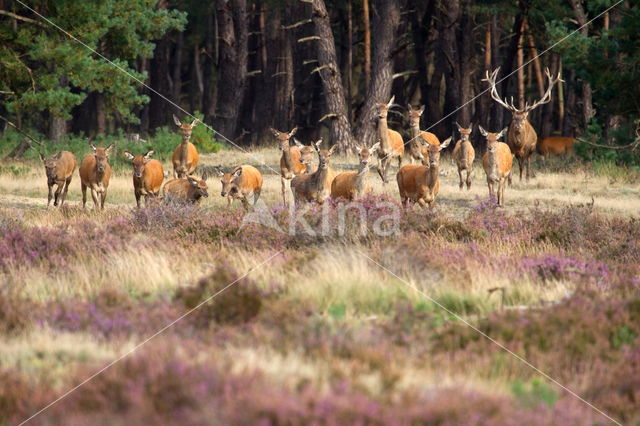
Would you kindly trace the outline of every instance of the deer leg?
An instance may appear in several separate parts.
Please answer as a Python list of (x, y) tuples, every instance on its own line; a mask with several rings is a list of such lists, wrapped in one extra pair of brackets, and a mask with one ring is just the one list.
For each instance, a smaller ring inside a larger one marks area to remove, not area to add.
[(90, 189), (92, 198), (94, 202), (94, 209), (98, 209), (100, 204), (99, 201), (98, 195), (99, 195), (95, 188), (91, 187)]
[(261, 191), (262, 190), (258, 190), (256, 191), (255, 191), (253, 196), (254, 198), (253, 205), (255, 206), (260, 197)]
[(282, 175), (281, 177), (281, 192), (284, 204), (287, 205), (286, 194), (286, 188), (285, 179)]
[(107, 195), (106, 189), (105, 191), (101, 193), (101, 210), (104, 210), (105, 203)]
[[(464, 182), (463, 184), (462, 169), (460, 168), (458, 168), (459, 180), (459, 189), (462, 190), (463, 188)], [(468, 173), (467, 174), (468, 176)]]
[(83, 183), (81, 183), (82, 201), (82, 205), (84, 210), (86, 207), (86, 201), (87, 197), (86, 194), (87, 188), (85, 184)]
[(246, 197), (243, 197), (241, 200), (243, 207), (244, 208), (247, 213), (250, 209), (249, 203)]
[(49, 207), (52, 199), (53, 197), (53, 185), (48, 185), (48, 200), (47, 207)]
[(385, 183), (385, 179), (383, 171), (384, 165), (384, 159), (382, 159), (378, 158), (378, 162), (377, 169), (379, 175), (384, 183)]
[(470, 190), (471, 184), (471, 168), (467, 168), (467, 172), (466, 181), (467, 189)]
[(65, 183), (63, 182), (62, 184), (58, 183), (57, 186), (57, 188), (54, 195), (54, 206), (58, 206), (60, 195), (64, 187)]
[(137, 207), (139, 210), (140, 206), (140, 203), (141, 195), (140, 191), (136, 190), (134, 192), (136, 200)]
[(401, 155), (399, 155), (398, 158), (398, 168), (400, 169), (402, 165), (403, 156)]
[(423, 198), (419, 198), (417, 201), (417, 202), (423, 209), (427, 208), (428, 204)]
[(64, 190), (62, 194), (62, 198), (60, 204), (60, 206), (62, 206), (66, 200), (67, 195), (70, 184), (72, 178), (71, 176), (65, 180)]
[(488, 180), (488, 186), (490, 198), (493, 199), (495, 198), (494, 189), (494, 185), (492, 181), (490, 180)]
[(531, 176), (531, 178), (535, 178), (535, 174), (533, 170), (532, 168), (531, 170), (531, 154), (529, 154), (529, 155), (527, 158), (527, 181), (529, 178), (529, 173)]

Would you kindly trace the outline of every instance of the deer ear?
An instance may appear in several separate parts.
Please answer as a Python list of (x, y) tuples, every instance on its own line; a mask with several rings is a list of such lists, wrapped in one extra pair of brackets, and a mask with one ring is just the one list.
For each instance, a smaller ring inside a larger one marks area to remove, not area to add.
[(320, 146), (322, 142), (322, 138), (320, 139), (315, 142), (313, 142), (313, 145), (317, 152), (318, 150), (319, 152), (319, 146)]
[(144, 157), (145, 160), (149, 160), (154, 153), (154, 152), (155, 151), (151, 150), (147, 152)]
[(297, 132), (298, 128), (296, 125), (289, 133), (289, 138), (293, 137), (293, 135)]
[(271, 127), (269, 129), (275, 137), (277, 137), (282, 133), (277, 130)]
[(208, 179), (209, 175), (209, 174), (206, 170), (202, 173), (201, 178), (204, 182), (205, 181)]
[(95, 152), (97, 149), (95, 145), (91, 142), (89, 142), (89, 144), (93, 150)]
[(190, 125), (191, 129), (193, 129), (196, 125), (200, 123), (200, 122), (199, 118), (195, 118), (193, 122)]
[(44, 161), (45, 163), (46, 159), (43, 155), (43, 154), (39, 152), (39, 157), (43, 163)]
[(298, 139), (294, 138), (294, 141), (295, 145), (301, 148), (305, 147), (304, 146)]
[(190, 184), (194, 186), (198, 186), (198, 181), (192, 177), (190, 176), (187, 177), (187, 178)]
[(486, 137), (488, 134), (488, 133), (483, 127), (479, 125), (479, 130), (482, 135)]
[(356, 150), (358, 154), (360, 154), (363, 148), (362, 146), (358, 145), (356, 145)]
[(134, 158), (134, 157), (130, 152), (126, 151), (125, 151), (123, 155), (124, 155), (124, 157), (130, 160), (133, 160)]
[(395, 99), (395, 94), (394, 97), (393, 95), (387, 104), (387, 108), (390, 108), (393, 103)]
[(234, 170), (233, 172), (233, 176), (236, 177), (240, 177), (242, 174), (243, 170), (241, 166)]
[(418, 141), (424, 146), (428, 148), (430, 147), (430, 146), (429, 142), (420, 135), (418, 138)]
[(181, 126), (182, 123), (181, 122), (175, 115), (172, 115), (174, 122), (177, 126)]
[(333, 154), (334, 150), (337, 148), (337, 144), (334, 144), (334, 145), (330, 147), (328, 151), (329, 151), (330, 154)]
[(105, 147), (105, 151), (107, 155), (108, 155), (114, 146), (114, 143), (111, 143), (106, 149)]
[(507, 132), (508, 131), (508, 127), (505, 127), (505, 128), (501, 130), (497, 137), (497, 139), (499, 139), (503, 137)]
[(443, 150), (444, 149), (449, 145), (452, 140), (452, 137), (450, 137), (444, 141), (440, 146), (439, 150)]
[(460, 131), (461, 133), (462, 127), (462, 126), (456, 121), (455, 123), (457, 127), (459, 133)]
[(379, 142), (375, 144), (370, 148), (371, 155), (372, 154), (377, 151), (378, 151), (379, 147), (380, 147), (380, 143)]
[(419, 110), (419, 115), (421, 116), (423, 113), (425, 109), (425, 108), (424, 104)]

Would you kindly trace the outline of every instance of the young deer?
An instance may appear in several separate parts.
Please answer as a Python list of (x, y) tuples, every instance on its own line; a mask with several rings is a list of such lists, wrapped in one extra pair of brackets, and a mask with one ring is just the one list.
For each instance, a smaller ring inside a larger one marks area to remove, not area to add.
[(401, 134), (388, 128), (387, 119), (388, 111), (394, 100), (393, 96), (388, 103), (380, 103), (376, 104), (378, 116), (378, 129), (379, 149), (377, 150), (378, 160), (378, 172), (384, 184), (388, 183), (387, 174), (390, 162), (396, 157), (398, 161), (398, 167), (401, 167), (404, 153), (404, 144)]
[[(456, 121), (456, 125), (460, 134), (461, 138), (456, 144), (453, 151), (453, 157), (457, 165), (459, 176), (459, 187), (462, 191), (465, 181), (468, 190), (470, 189), (471, 183), (471, 175), (473, 166), (473, 162), (475, 158), (475, 151), (469, 139), (469, 137), (472, 132), (472, 125), (468, 128), (462, 128)], [(463, 180), (462, 171), (466, 171), (466, 180)]]
[(172, 156), (172, 161), (174, 172), (174, 178), (183, 178), (194, 173), (199, 161), (199, 157), (197, 149), (190, 141), (193, 128), (198, 124), (199, 120), (196, 118), (191, 124), (183, 123), (173, 114), (174, 123), (179, 127), (179, 131), (181, 135), (182, 141), (175, 149)]
[(202, 198), (208, 198), (208, 186), (206, 182), (207, 177), (205, 173), (200, 180), (192, 176), (187, 176), (187, 178), (175, 178), (168, 181), (164, 186), (163, 191), (163, 195), (166, 202), (191, 203), (196, 204), (200, 202)]
[(496, 193), (495, 187), (497, 184), (497, 201), (499, 206), (502, 206), (504, 201), (504, 191), (507, 179), (510, 177), (512, 169), (513, 155), (508, 145), (498, 140), (507, 132), (507, 127), (498, 133), (489, 133), (480, 126), (479, 129), (482, 135), (486, 138), (487, 144), (487, 149), (482, 158), (483, 167), (487, 176), (487, 180), (490, 197), (495, 197)]
[(318, 149), (323, 139), (321, 139), (312, 144), (317, 152), (319, 159), (318, 169), (314, 173), (308, 174), (301, 174), (294, 177), (291, 182), (291, 187), (296, 205), (303, 201), (309, 202), (314, 201), (321, 204), (330, 196), (331, 188), (335, 173), (329, 166), (330, 159), (336, 145), (327, 150), (322, 150)]
[(305, 173), (309, 170), (311, 161), (313, 157), (314, 151), (312, 147), (303, 145), (294, 139), (295, 146), (290, 146), (290, 140), (297, 131), (297, 127), (294, 127), (289, 133), (281, 132), (272, 128), (270, 130), (276, 139), (278, 144), (278, 148), (283, 152), (280, 161), (281, 183), (281, 190), (283, 201), (286, 205), (286, 181), (292, 179), (296, 176)]
[(538, 140), (536, 147), (538, 154), (542, 155), (545, 160), (549, 158), (550, 155), (567, 155), (572, 152), (575, 142), (575, 138), (569, 137), (562, 137), (558, 136), (556, 137), (549, 137)]
[(254, 167), (249, 165), (236, 166), (231, 173), (225, 173), (219, 171), (221, 178), (222, 187), (221, 192), (221, 197), (227, 197), (228, 207), (235, 198), (241, 200), (243, 206), (246, 211), (249, 211), (249, 198), (253, 197), (253, 205), (255, 206), (260, 196), (263, 182), (262, 174)]
[(512, 100), (510, 105), (506, 100), (502, 100), (497, 92), (496, 85), (497, 74), (500, 68), (497, 68), (490, 76), (487, 70), (485, 80), (489, 83), (491, 90), (491, 97), (500, 105), (512, 112), (512, 120), (508, 128), (508, 145), (518, 161), (519, 167), (519, 176), (521, 182), (523, 170), (526, 166), (526, 181), (530, 179), (531, 167), (530, 162), (532, 154), (536, 148), (537, 138), (536, 132), (528, 120), (528, 114), (541, 105), (548, 103), (551, 99), (551, 92), (554, 86), (560, 79), (560, 74), (555, 78), (552, 77), (548, 69), (545, 70), (549, 83), (547, 90), (541, 99), (530, 105), (527, 102), (523, 108), (516, 108)]
[(429, 166), (417, 165), (406, 165), (401, 168), (396, 177), (402, 204), (406, 206), (410, 202), (417, 202), (420, 206), (434, 208), (440, 185), (439, 180), (439, 163), (441, 150), (447, 147), (453, 138), (450, 137), (441, 144), (437, 145), (429, 143), (420, 138), (422, 142), (429, 150)]
[(366, 180), (373, 157), (380, 144), (375, 144), (372, 148), (362, 147), (357, 147), (357, 151), (359, 160), (359, 166), (358, 171), (349, 171), (338, 174), (334, 179), (331, 185), (331, 198), (336, 199), (341, 197), (351, 201), (371, 191), (371, 187), (366, 184)]
[(108, 155), (115, 144), (110, 144), (107, 148), (97, 147), (92, 144), (90, 144), (95, 154), (87, 154), (83, 159), (80, 166), (79, 171), (81, 182), (82, 200), (83, 208), (86, 208), (86, 191), (89, 186), (94, 204), (95, 209), (104, 209), (105, 199), (106, 201), (107, 191), (112, 171), (111, 167), (108, 162)]
[(55, 193), (54, 206), (58, 206), (59, 200), (61, 207), (64, 203), (72, 177), (76, 167), (76, 158), (70, 151), (61, 151), (47, 159), (40, 153), (40, 158), (45, 167), (47, 177), (48, 193), (48, 201), (47, 206), (48, 208), (53, 197), (53, 186), (58, 185)]
[(144, 194), (145, 200), (145, 205), (148, 205), (149, 199), (158, 197), (164, 178), (164, 173), (162, 165), (159, 161), (151, 158), (154, 152), (152, 149), (144, 155), (134, 155), (125, 151), (124, 154), (126, 158), (132, 161), (133, 171), (133, 184), (137, 207), (140, 208), (141, 204), (141, 198)]
[(411, 164), (419, 162), (423, 165), (428, 166), (429, 162), (429, 156), (428, 158), (429, 149), (421, 143), (420, 136), (431, 145), (440, 145), (440, 141), (435, 134), (425, 131), (420, 131), (420, 120), (425, 108), (424, 106), (414, 110), (409, 103), (407, 106), (411, 131), (411, 139), (409, 144)]

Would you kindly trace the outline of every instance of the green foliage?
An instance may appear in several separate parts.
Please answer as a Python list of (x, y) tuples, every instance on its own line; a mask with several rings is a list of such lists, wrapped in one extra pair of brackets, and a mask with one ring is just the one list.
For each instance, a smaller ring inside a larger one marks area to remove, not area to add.
[(527, 383), (517, 380), (511, 383), (511, 391), (515, 397), (521, 401), (525, 405), (532, 408), (542, 403), (543, 403), (550, 407), (553, 407), (557, 401), (559, 397), (558, 393), (553, 390), (548, 384), (538, 379), (534, 379)]
[(191, 141), (197, 147), (199, 152), (210, 152), (215, 153), (221, 150), (224, 146), (224, 144), (216, 140), (214, 133), (206, 126), (202, 124), (204, 117), (204, 115), (198, 111), (193, 114), (202, 122), (195, 126), (192, 132)]
[(0, 165), (0, 174), (11, 174), (16, 177), (25, 176), (31, 172), (31, 168), (26, 166), (10, 165)]
[(623, 325), (615, 331), (611, 338), (611, 343), (614, 348), (619, 349), (624, 345), (631, 345), (634, 341), (637, 336), (635, 332), (629, 327), (625, 325)]
[(346, 312), (346, 305), (341, 303), (337, 304), (334, 304), (330, 306), (329, 305), (328, 311), (329, 315), (335, 320), (338, 321), (342, 320), (345, 316)]

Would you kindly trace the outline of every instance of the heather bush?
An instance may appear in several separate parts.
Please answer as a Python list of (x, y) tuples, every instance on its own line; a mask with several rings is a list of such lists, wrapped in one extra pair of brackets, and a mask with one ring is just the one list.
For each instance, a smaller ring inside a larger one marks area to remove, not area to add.
[(9, 335), (16, 335), (28, 329), (32, 324), (32, 315), (33, 303), (19, 296), (17, 290), (8, 286), (0, 287), (0, 334)]

